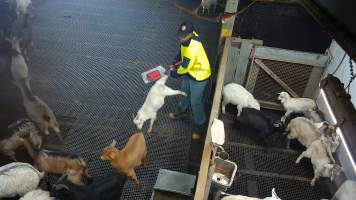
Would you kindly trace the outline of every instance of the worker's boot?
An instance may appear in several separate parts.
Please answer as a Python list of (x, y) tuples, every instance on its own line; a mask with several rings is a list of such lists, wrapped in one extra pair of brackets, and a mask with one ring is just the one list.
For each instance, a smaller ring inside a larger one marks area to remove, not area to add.
[(190, 113), (186, 111), (187, 112), (175, 112), (169, 113), (168, 117), (173, 120), (181, 119), (186, 118), (190, 116)]

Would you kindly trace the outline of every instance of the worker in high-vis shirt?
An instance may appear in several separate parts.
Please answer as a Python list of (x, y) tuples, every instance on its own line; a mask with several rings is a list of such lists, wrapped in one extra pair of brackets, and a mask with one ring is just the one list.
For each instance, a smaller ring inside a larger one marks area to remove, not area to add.
[(179, 110), (174, 113), (169, 113), (169, 117), (172, 119), (180, 119), (189, 115), (188, 110), (191, 107), (195, 127), (192, 136), (193, 139), (200, 139), (206, 120), (207, 120), (204, 105), (205, 100), (204, 97), (204, 91), (208, 84), (208, 81), (211, 75), (211, 68), (205, 50), (198, 34), (194, 30), (193, 24), (187, 21), (180, 24), (177, 34), (181, 43), (179, 52), (174, 63), (181, 63), (179, 66), (171, 71), (171, 76), (177, 78), (181, 78), (181, 90), (188, 94), (181, 99), (178, 106)]

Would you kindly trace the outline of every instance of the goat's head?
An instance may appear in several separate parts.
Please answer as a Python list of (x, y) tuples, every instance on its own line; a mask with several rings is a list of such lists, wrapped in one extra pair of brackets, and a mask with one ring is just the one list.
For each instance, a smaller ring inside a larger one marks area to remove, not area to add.
[(279, 94), (278, 99), (279, 100), (282, 102), (286, 101), (285, 100), (290, 98), (290, 95), (286, 92), (279, 92), (281, 93), (277, 93)]
[(145, 121), (147, 120), (143, 113), (139, 111), (136, 116), (137, 117), (134, 117), (133, 121), (135, 125), (136, 125), (139, 130), (141, 130)]
[(101, 156), (101, 160), (110, 160), (114, 159), (115, 155), (120, 151), (115, 147), (117, 143), (114, 139), (110, 146), (105, 147), (102, 151)]

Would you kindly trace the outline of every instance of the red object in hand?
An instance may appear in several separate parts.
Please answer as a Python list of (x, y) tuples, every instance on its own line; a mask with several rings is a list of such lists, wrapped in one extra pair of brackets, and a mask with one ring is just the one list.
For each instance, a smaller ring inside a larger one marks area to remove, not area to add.
[(160, 79), (161, 77), (160, 71), (156, 70), (154, 71), (153, 71), (147, 74), (147, 79), (150, 81), (154, 81)]

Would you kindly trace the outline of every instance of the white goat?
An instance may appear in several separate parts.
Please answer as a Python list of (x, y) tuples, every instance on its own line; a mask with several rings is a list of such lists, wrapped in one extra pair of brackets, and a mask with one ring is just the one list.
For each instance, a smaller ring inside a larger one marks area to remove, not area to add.
[(24, 79), (28, 77), (28, 67), (25, 61), (24, 57), (21, 52), (19, 39), (15, 38), (11, 39), (13, 40), (7, 40), (11, 43), (12, 47), (11, 66), (11, 71), (13, 79), (13, 80), (18, 81), (22, 79)]
[(226, 85), (225, 85), (222, 92), (223, 99), (222, 104), (222, 113), (225, 114), (225, 108), (228, 103), (233, 103), (231, 104), (237, 105), (238, 112), (237, 116), (241, 116), (240, 115), (242, 111), (242, 108), (247, 107), (253, 108), (259, 110), (260, 110), (260, 105), (250, 92), (249, 92), (242, 86), (238, 84), (234, 83), (230, 83)]
[[(213, 12), (215, 12), (217, 4), (218, 4), (218, 0), (201, 0), (201, 4), (200, 7), (202, 7), (202, 14), (206, 13), (205, 12), (206, 9), (208, 13), (209, 15), (209, 10), (213, 5)], [(199, 10), (199, 7), (198, 8)]]
[(18, 17), (20, 14), (25, 15), (23, 14), (28, 14), (30, 6), (31, 6), (32, 2), (31, 0), (16, 0), (17, 7), (17, 11)]
[(281, 200), (277, 195), (275, 191), (275, 188), (273, 188), (272, 191), (272, 195), (271, 197), (267, 197), (262, 199), (258, 198), (250, 197), (239, 195), (233, 195), (224, 197), (220, 200)]
[(316, 111), (314, 110), (309, 111), (311, 110), (307, 111), (305, 111), (303, 112), (304, 116), (311, 120), (314, 123), (319, 123), (323, 122), (321, 115)]
[(47, 135), (49, 135), (49, 131), (48, 128), (52, 128), (60, 140), (63, 141), (63, 138), (60, 131), (58, 123), (55, 116), (53, 112), (44, 101), (39, 98), (38, 96), (34, 96), (31, 91), (28, 79), (26, 78), (14, 83), (19, 87), (23, 98), (23, 102), (26, 112), (30, 119), (38, 125), (41, 131), (42, 131)]
[(332, 181), (335, 177), (339, 175), (342, 170), (340, 166), (336, 164), (330, 164), (331, 162), (335, 162), (330, 152), (327, 150), (330, 145), (328, 139), (324, 136), (322, 135), (320, 139), (316, 140), (299, 156), (296, 161), (297, 165), (299, 163), (301, 159), (305, 157), (310, 158), (313, 165), (314, 171), (314, 176), (310, 183), (312, 187), (313, 186), (315, 185), (315, 181), (320, 177), (330, 177)]
[(287, 136), (288, 140), (287, 147), (288, 149), (290, 145), (290, 139), (297, 139), (301, 144), (307, 148), (316, 140), (320, 139), (323, 134), (329, 142), (327, 148), (327, 149), (331, 156), (331, 152), (335, 152), (339, 144), (340, 137), (336, 133), (336, 128), (341, 124), (331, 125), (328, 122), (314, 123), (310, 120), (304, 117), (298, 117), (291, 120), (286, 129)]
[(279, 92), (278, 100), (280, 100), (283, 106), (286, 111), (285, 115), (281, 118), (281, 121), (284, 122), (287, 116), (294, 112), (297, 113), (301, 113), (305, 111), (311, 111), (316, 109), (316, 104), (314, 100), (307, 98), (293, 98), (286, 92), (281, 92), (280, 94)]
[(156, 119), (158, 110), (164, 105), (164, 101), (166, 96), (181, 95), (185, 96), (188, 95), (184, 92), (178, 90), (174, 90), (167, 86), (165, 84), (169, 76), (165, 75), (164, 75), (152, 86), (150, 90), (142, 107), (138, 111), (136, 116), (133, 121), (137, 127), (137, 128), (141, 130), (144, 123), (146, 121), (150, 118), (150, 125), (147, 132), (151, 134), (152, 130), (153, 124)]
[(40, 181), (44, 174), (40, 172), (31, 165), (27, 163), (14, 162), (1, 167), (0, 168), (0, 198), (10, 197), (14, 197), (18, 195), (23, 196), (28, 192), (33, 190), (37, 188)]
[(50, 193), (48, 191), (40, 190), (42, 189), (38, 189), (31, 191), (27, 193), (26, 194), (26, 195), (19, 199), (22, 200), (52, 200), (56, 199), (54, 197), (50, 197)]
[[(293, 139), (297, 139), (301, 144), (307, 148), (309, 147), (312, 142), (320, 138), (321, 134), (321, 133), (312, 122), (308, 119), (304, 117), (299, 117), (292, 119), (289, 123), (286, 129), (287, 136), (288, 140)], [(289, 141), (287, 146), (288, 148), (289, 146)]]

